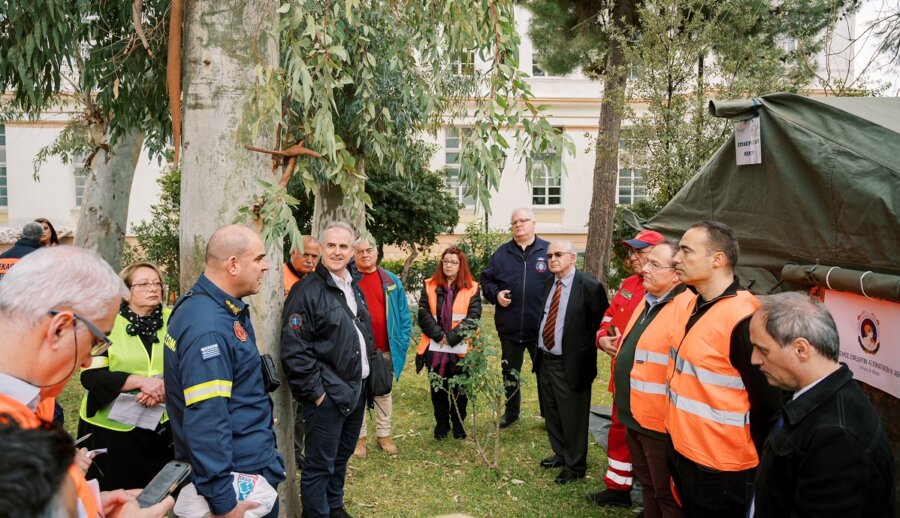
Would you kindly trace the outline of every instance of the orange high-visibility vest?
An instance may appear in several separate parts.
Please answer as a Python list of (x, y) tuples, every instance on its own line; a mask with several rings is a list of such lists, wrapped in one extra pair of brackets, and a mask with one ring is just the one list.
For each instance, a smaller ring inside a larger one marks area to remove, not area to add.
[[(473, 282), (472, 285), (457, 292), (452, 309), (452, 328), (455, 329), (465, 318), (468, 312), (469, 305), (473, 297), (478, 296), (478, 283)], [(425, 281), (425, 287), (431, 313), (436, 320), (438, 319), (437, 314), (439, 308), (437, 308), (437, 284), (430, 278)], [(428, 349), (430, 342), (430, 338), (423, 333), (417, 350), (417, 354), (424, 354)]]
[(21, 258), (4, 258), (0, 260), (0, 279), (2, 279), (9, 271)]
[(292, 287), (295, 283), (299, 282), (300, 278), (295, 274), (287, 264), (283, 264), (284, 293), (285, 299), (290, 291)]
[[(665, 304), (641, 334), (635, 346), (634, 362), (630, 375), (630, 409), (633, 417), (643, 428), (666, 434), (665, 421), (668, 400), (666, 388), (667, 373), (670, 357), (670, 350), (680, 342), (684, 327), (683, 323), (679, 326), (675, 319), (693, 301), (693, 294), (685, 290)], [(623, 342), (646, 309), (646, 302), (643, 298), (632, 314), (623, 334)]]
[[(747, 291), (738, 291), (735, 296), (719, 299), (686, 333), (679, 345), (672, 347), (667, 375), (669, 380), (666, 425), (676, 451), (697, 464), (722, 471), (740, 471), (756, 467), (759, 461), (750, 431), (749, 418), (750, 406), (747, 392), (739, 372), (732, 365), (729, 358), (732, 332), (739, 323), (753, 313), (760, 305), (757, 299)], [(690, 315), (695, 309), (699, 296), (694, 296), (687, 308), (686, 315)], [(687, 318), (678, 320), (686, 324)]]
[[(31, 429), (38, 428), (41, 424), (41, 420), (27, 407), (18, 401), (4, 394), (0, 394), (0, 414), (6, 414), (17, 422), (22, 428)], [(81, 502), (89, 518), (100, 518), (99, 503), (96, 499), (84, 476), (74, 463), (68, 468), (68, 474), (75, 485), (78, 498)], [(52, 420), (52, 410), (50, 415)]]

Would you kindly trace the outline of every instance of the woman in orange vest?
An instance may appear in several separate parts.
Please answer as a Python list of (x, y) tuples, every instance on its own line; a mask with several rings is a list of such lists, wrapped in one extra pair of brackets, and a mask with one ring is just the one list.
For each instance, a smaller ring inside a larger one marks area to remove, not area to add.
[(464, 252), (457, 247), (449, 247), (442, 253), (438, 267), (434, 275), (426, 280), (419, 300), (418, 323), (423, 332), (417, 351), (417, 373), (424, 366), (442, 378), (442, 383), (439, 388), (431, 387), (431, 396), (436, 424), (433, 437), (438, 440), (446, 438), (452, 428), (454, 439), (464, 439), (466, 435), (463, 425), (466, 414), (468, 398), (464, 391), (455, 386), (450, 387), (449, 378), (462, 373), (457, 363), (459, 358), (465, 355), (468, 347), (464, 337), (475, 332), (481, 315), (481, 303), (478, 285), (474, 280)]

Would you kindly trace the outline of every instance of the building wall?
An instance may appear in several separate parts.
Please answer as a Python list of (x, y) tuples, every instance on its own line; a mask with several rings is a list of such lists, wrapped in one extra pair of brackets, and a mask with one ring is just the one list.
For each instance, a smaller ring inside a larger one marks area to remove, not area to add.
[[(48, 218), (57, 230), (73, 231), (77, 225), (79, 208), (76, 204), (76, 164), (64, 164), (59, 157), (53, 156), (41, 165), (37, 179), (34, 178), (33, 159), (42, 148), (51, 144), (62, 130), (68, 115), (64, 113), (50, 113), (42, 121), (14, 121), (5, 123), (6, 159), (8, 205), (0, 208), (0, 225), (18, 228), (38, 217)], [(155, 183), (162, 167), (155, 161), (151, 161), (145, 150), (136, 171), (129, 203), (128, 231), (130, 235), (133, 226), (150, 217), (150, 206), (157, 201), (160, 187)], [(102, 151), (94, 160), (102, 160)]]

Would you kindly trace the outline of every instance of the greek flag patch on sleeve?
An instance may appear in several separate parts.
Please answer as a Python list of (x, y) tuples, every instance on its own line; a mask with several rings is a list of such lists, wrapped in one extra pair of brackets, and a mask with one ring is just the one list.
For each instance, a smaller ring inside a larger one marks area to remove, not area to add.
[(213, 345), (208, 345), (201, 348), (201, 355), (203, 360), (207, 360), (216, 357), (220, 355), (219, 347), (218, 344), (211, 344)]

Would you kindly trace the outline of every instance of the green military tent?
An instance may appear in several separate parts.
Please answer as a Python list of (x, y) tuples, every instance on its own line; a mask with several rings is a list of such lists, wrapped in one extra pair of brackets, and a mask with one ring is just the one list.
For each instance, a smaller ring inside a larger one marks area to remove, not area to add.
[(744, 101), (710, 101), (710, 114), (738, 121), (759, 117), (761, 164), (736, 165), (735, 135), (723, 145), (690, 182), (645, 226), (677, 239), (687, 228), (699, 220), (718, 220), (734, 228), (741, 247), (738, 275), (757, 293), (768, 291), (782, 281), (792, 285), (828, 284), (837, 289), (900, 302), (900, 98), (810, 98), (792, 94), (780, 93)]

